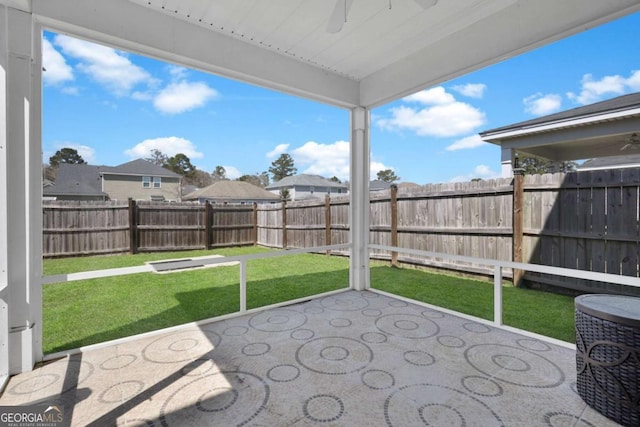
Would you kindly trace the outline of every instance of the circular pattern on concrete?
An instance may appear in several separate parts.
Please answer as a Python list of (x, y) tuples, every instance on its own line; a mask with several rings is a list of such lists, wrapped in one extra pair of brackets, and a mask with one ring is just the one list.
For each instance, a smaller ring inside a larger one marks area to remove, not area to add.
[[(235, 425), (240, 426), (248, 424), (264, 409), (270, 394), (270, 389), (263, 379), (251, 373), (240, 371), (223, 371), (198, 378), (184, 385), (169, 396), (162, 406), (160, 413), (160, 420), (163, 425), (183, 425), (187, 419), (191, 425)], [(202, 390), (207, 390), (203, 395)]]
[(231, 326), (222, 331), (223, 335), (232, 337), (239, 336), (246, 334), (249, 330), (250, 329), (244, 326)]
[(422, 339), (434, 336), (439, 332), (439, 326), (434, 322), (421, 316), (410, 314), (390, 314), (379, 317), (375, 322), (376, 327), (381, 331), (388, 334), (405, 338), (414, 339)]
[(132, 363), (137, 360), (137, 356), (130, 354), (124, 354), (112, 357), (106, 360), (100, 364), (100, 368), (104, 370), (115, 370), (126, 367)]
[(210, 359), (198, 359), (185, 366), (181, 369), (181, 373), (186, 376), (200, 376), (205, 374), (213, 369), (217, 367), (214, 361)]
[(465, 341), (459, 337), (447, 335), (443, 335), (438, 337), (437, 338), (437, 342), (442, 345), (446, 347), (453, 348), (461, 348), (465, 346)]
[(444, 318), (445, 314), (444, 313), (433, 310), (425, 310), (421, 312), (422, 316), (433, 319), (437, 319)]
[(521, 347), (527, 350), (537, 351), (542, 352), (550, 351), (551, 347), (546, 343), (542, 341), (534, 339), (524, 338), (526, 339), (519, 339), (515, 342)]
[(99, 395), (98, 400), (103, 403), (120, 403), (131, 399), (144, 389), (145, 385), (142, 381), (129, 380), (118, 383), (111, 386), (106, 389)]
[(241, 351), (243, 355), (250, 356), (259, 356), (265, 354), (271, 350), (271, 346), (267, 343), (251, 343), (244, 346)]
[(555, 364), (549, 360), (535, 353), (516, 347), (498, 344), (480, 344), (469, 347), (464, 354), (466, 359), (471, 366), (488, 377), (511, 384), (526, 387), (549, 388), (558, 386), (564, 382), (565, 376), (562, 370)]
[(267, 373), (267, 377), (271, 380), (275, 382), (288, 382), (293, 381), (300, 376), (300, 370), (297, 366), (290, 364), (282, 364), (272, 367)]
[(144, 348), (142, 353), (145, 360), (157, 363), (173, 363), (182, 362), (195, 359), (211, 351), (220, 343), (221, 339), (219, 335), (212, 331), (196, 329), (176, 332), (168, 335), (164, 335), (153, 341)]
[(386, 371), (380, 370), (369, 370), (362, 373), (361, 377), (363, 384), (372, 389), (377, 390), (381, 390), (390, 388), (395, 385), (395, 380), (394, 376), (390, 373)]
[(365, 368), (373, 359), (373, 352), (367, 345), (354, 339), (343, 337), (324, 337), (311, 340), (299, 347), (295, 355), (296, 360), (299, 364), (312, 371), (317, 373), (331, 375), (341, 375), (359, 371)]
[(495, 381), (491, 379), (479, 376), (465, 376), (461, 381), (464, 388), (468, 391), (474, 394), (483, 396), (488, 397), (494, 397), (501, 396), (504, 392), (502, 387)]
[(368, 307), (369, 303), (366, 299), (356, 296), (352, 295), (338, 294), (321, 299), (321, 305), (325, 308), (330, 310), (341, 311), (355, 311), (364, 309)]
[(366, 332), (361, 335), (361, 340), (368, 343), (383, 343), (387, 341), (388, 337), (384, 334), (376, 332)]
[(313, 330), (307, 329), (299, 329), (292, 331), (290, 335), (291, 338), (297, 340), (308, 340), (314, 337), (315, 334)]
[(595, 427), (595, 425), (587, 421), (580, 418), (580, 417), (565, 413), (559, 412), (551, 412), (544, 415), (544, 420), (547, 425), (551, 427), (563, 427), (567, 426), (584, 427)]
[(429, 384), (416, 384), (401, 387), (389, 395), (384, 404), (384, 412), (385, 420), (388, 426), (423, 425), (450, 425), (465, 426), (472, 422), (476, 425), (489, 426), (504, 426), (498, 415), (488, 406), (480, 400), (461, 391), (449, 387)]
[(335, 396), (327, 394), (318, 394), (306, 400), (303, 406), (303, 413), (306, 418), (314, 422), (325, 423), (337, 421), (344, 413), (345, 408), (342, 400)]
[(411, 350), (413, 351), (406, 351), (403, 355), (404, 360), (409, 363), (416, 366), (428, 366), (433, 365), (436, 361), (434, 357), (430, 354), (424, 351), (418, 350)]
[[(26, 395), (45, 390), (53, 386), (52, 394), (63, 394), (74, 389), (90, 377), (94, 371), (94, 367), (91, 363), (77, 359), (74, 355), (70, 361), (63, 360), (48, 364), (30, 372), (21, 374), (21, 381), (14, 385), (5, 392), (16, 395)], [(68, 386), (60, 391), (58, 381), (63, 381), (62, 387), (66, 378), (77, 378), (77, 381), (69, 381)]]
[(331, 319), (329, 322), (330, 325), (334, 327), (346, 327), (351, 326), (352, 323), (351, 320), (344, 318), (334, 318), (336, 319)]
[(491, 328), (489, 326), (479, 323), (473, 322), (469, 322), (471, 323), (466, 323), (461, 326), (466, 330), (470, 332), (478, 333), (482, 334), (491, 332)]
[(381, 315), (382, 313), (382, 311), (378, 309), (374, 309), (371, 308), (367, 309), (362, 310), (361, 314), (364, 316), (369, 317), (377, 317)]
[(389, 306), (394, 307), (407, 307), (408, 305), (408, 303), (404, 301), (400, 300), (396, 300), (394, 299), (388, 302), (388, 304)]
[(265, 332), (280, 332), (293, 330), (302, 326), (307, 322), (307, 316), (294, 310), (278, 308), (271, 310), (261, 312), (251, 317), (248, 324), (253, 328)]

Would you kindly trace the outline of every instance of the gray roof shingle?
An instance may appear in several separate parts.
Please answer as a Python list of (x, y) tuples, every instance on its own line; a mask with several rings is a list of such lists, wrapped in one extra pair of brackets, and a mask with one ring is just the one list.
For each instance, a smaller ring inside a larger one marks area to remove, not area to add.
[(342, 188), (346, 189), (349, 188), (345, 184), (332, 181), (318, 175), (304, 174), (298, 174), (300, 175), (289, 176), (277, 181), (266, 187), (267, 191), (268, 190), (299, 186), (327, 187), (330, 188)]
[(279, 200), (279, 196), (268, 191), (262, 188), (244, 181), (219, 181), (204, 188), (195, 191), (183, 197), (183, 200), (214, 199), (237, 200), (271, 200), (275, 201)]
[(181, 176), (163, 167), (142, 159), (137, 159), (132, 161), (125, 163), (115, 167), (105, 167), (103, 173), (110, 174), (132, 175), (141, 176), (150, 176), (169, 177), (178, 178)]
[(110, 167), (104, 166), (98, 166), (82, 164), (69, 164), (63, 163), (59, 165), (55, 183), (43, 189), (43, 194), (49, 196), (73, 195), (90, 196), (108, 196), (102, 191), (101, 176), (102, 171)]

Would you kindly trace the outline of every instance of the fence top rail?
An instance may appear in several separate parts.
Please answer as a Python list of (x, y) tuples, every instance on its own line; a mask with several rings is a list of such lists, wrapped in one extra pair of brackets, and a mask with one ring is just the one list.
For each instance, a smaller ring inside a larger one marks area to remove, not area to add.
[(428, 257), (486, 265), (502, 268), (509, 268), (581, 279), (604, 282), (635, 287), (640, 287), (640, 279), (636, 277), (615, 275), (607, 273), (595, 272), (543, 265), (480, 258), (425, 251), (383, 245), (369, 244), (369, 248), (374, 249), (399, 252)]
[[(171, 263), (172, 268), (188, 268), (216, 264), (234, 262), (245, 262), (249, 260), (288, 256), (314, 252), (323, 252), (353, 247), (349, 242), (344, 244), (327, 245), (308, 248), (302, 248), (282, 250), (248, 255), (240, 255), (225, 257), (217, 257), (193, 259), (187, 258), (183, 261), (177, 260)], [(90, 279), (111, 277), (158, 271), (151, 263), (139, 266), (125, 267), (75, 273), (42, 276), (40, 282), (42, 285), (56, 283), (76, 281)]]

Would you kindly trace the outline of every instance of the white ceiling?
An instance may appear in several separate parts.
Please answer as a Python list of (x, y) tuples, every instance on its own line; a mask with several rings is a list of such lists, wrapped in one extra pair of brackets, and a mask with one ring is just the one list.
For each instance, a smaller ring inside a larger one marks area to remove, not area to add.
[(332, 35), (326, 28), (337, 0), (32, 0), (29, 7), (45, 27), (230, 77), (347, 108), (358, 106), (374, 107), (580, 31), (639, 10), (639, 0), (439, 0), (435, 6), (424, 9), (414, 0), (354, 0), (341, 31)]

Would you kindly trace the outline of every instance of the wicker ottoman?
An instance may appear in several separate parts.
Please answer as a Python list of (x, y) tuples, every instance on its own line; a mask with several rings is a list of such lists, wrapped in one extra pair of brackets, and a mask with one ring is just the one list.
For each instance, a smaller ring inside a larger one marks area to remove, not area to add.
[(576, 356), (578, 393), (587, 404), (605, 416), (625, 426), (640, 427), (640, 298), (608, 295), (584, 295), (575, 299)]

